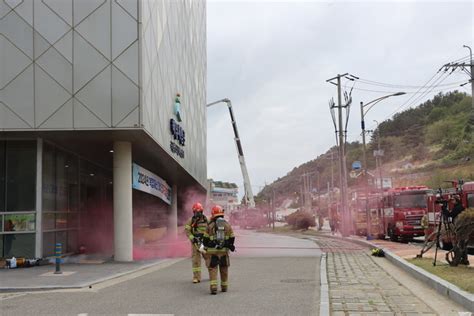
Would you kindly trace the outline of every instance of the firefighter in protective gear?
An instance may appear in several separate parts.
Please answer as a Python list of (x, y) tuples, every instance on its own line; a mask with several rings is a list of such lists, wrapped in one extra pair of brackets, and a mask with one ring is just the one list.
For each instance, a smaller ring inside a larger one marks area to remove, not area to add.
[(236, 240), (231, 226), (224, 218), (224, 211), (221, 206), (217, 205), (212, 208), (211, 214), (212, 214), (205, 236), (204, 234), (204, 244), (207, 248), (206, 263), (209, 271), (210, 283), (210, 291), (214, 296), (217, 292), (218, 284), (217, 275), (220, 270), (221, 288), (222, 292), (227, 292), (228, 288), (228, 268), (230, 264), (228, 251), (235, 251), (234, 241)]
[(195, 203), (192, 208), (193, 212), (193, 216), (188, 221), (185, 225), (185, 232), (191, 243), (192, 251), (192, 263), (193, 279), (193, 283), (199, 283), (201, 280), (201, 255), (205, 259), (204, 255), (199, 251), (200, 247), (203, 242), (203, 238), (207, 230), (208, 222), (207, 218), (203, 213), (203, 206), (199, 203)]

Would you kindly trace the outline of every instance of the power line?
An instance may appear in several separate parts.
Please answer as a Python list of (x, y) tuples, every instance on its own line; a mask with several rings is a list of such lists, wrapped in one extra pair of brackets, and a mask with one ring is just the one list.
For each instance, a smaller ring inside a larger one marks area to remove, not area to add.
[[(420, 95), (410, 103), (409, 104), (404, 106), (406, 108), (408, 108), (415, 104), (427, 95), (432, 92), (437, 85), (435, 86), (434, 86), (429, 90), (425, 91), (424, 93)], [(445, 73), (445, 77), (443, 78), (441, 75), (438, 79), (438, 84), (440, 84), (452, 73)]]
[[(436, 85), (438, 86), (436, 87), (445, 87), (445, 88), (434, 91), (443, 91), (454, 88), (460, 85), (461, 84), (467, 82), (464, 80), (462, 81), (454, 82), (447, 84)], [(368, 92), (379, 93), (393, 93), (397, 91), (398, 90), (377, 90), (361, 88), (355, 88), (355, 87), (352, 89), (356, 90)], [(413, 94), (417, 94), (422, 93), (432, 87), (433, 86), (427, 86), (424, 91), (410, 92), (406, 92), (404, 93), (408, 95)]]
[[(422, 89), (430, 84), (430, 82), (433, 87), (436, 83), (440, 83), (441, 82), (437, 82), (446, 74), (444, 73), (443, 72), (440, 76), (440, 71), (442, 70), (438, 70), (422, 87), (417, 90), (417, 93), (421, 91)], [(411, 101), (412, 101), (416, 94), (413, 94), (410, 98), (403, 103), (389, 115), (383, 119), (385, 120), (390, 117), (403, 108)], [(439, 76), (439, 77), (433, 81), (434, 78), (439, 75)], [(418, 99), (420, 98), (415, 98)]]
[[(409, 88), (414, 89), (426, 87), (426, 84), (422, 86), (416, 85), (395, 84), (390, 83), (386, 83), (362, 78), (358, 78), (357, 81), (362, 84), (372, 85), (385, 87), (400, 88)], [(468, 61), (469, 59), (469, 55), (465, 57), (461, 58), (453, 62), (454, 63), (458, 62), (459, 63), (464, 60)], [(450, 84), (445, 84), (448, 85)]]
[[(385, 84), (379, 83), (381, 84), (375, 83), (370, 83), (362, 81), (360, 81), (357, 83), (364, 85), (380, 87), (391, 89), (415, 89), (424, 88), (424, 86), (406, 85)], [(453, 83), (447, 83), (439, 86), (447, 86), (458, 83), (456, 82), (451, 82)], [(425, 88), (427, 88), (431, 87), (431, 85), (430, 85)], [(353, 89), (357, 89), (359, 88), (355, 88)]]

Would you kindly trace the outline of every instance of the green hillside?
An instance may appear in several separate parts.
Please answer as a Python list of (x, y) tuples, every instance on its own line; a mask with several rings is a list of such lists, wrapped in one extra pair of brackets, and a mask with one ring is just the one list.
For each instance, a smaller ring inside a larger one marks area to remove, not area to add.
[[(395, 115), (391, 119), (381, 122), (377, 130), (373, 131), (368, 147), (367, 155), (369, 171), (375, 168), (375, 160), (371, 153), (377, 146), (376, 135), (380, 134), (380, 146), (384, 151), (383, 164), (384, 176), (391, 176), (395, 185), (424, 184), (431, 187), (446, 186), (445, 180), (461, 178), (474, 180), (474, 144), (473, 127), (468, 122), (471, 109), (471, 97), (465, 93), (456, 91), (443, 94), (439, 94), (415, 108), (408, 109)], [(279, 203), (286, 198), (294, 198), (301, 190), (303, 173), (311, 173), (313, 187), (325, 191), (331, 180), (331, 164), (333, 168), (333, 176), (335, 188), (339, 186), (338, 151), (336, 147), (332, 147), (325, 153), (310, 161), (296, 167), (287, 174), (264, 188), (256, 197), (257, 201), (268, 200), (272, 195), (273, 189)], [(347, 167), (350, 171), (352, 162), (357, 160), (362, 161), (362, 144), (358, 142), (347, 143)], [(354, 184), (355, 180), (349, 179), (349, 186)]]

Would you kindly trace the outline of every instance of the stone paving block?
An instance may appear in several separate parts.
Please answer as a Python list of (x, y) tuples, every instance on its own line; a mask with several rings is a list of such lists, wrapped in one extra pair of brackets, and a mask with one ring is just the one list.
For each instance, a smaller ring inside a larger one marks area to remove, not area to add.
[(386, 305), (376, 305), (376, 307), (377, 311), (382, 312), (390, 312), (390, 308)]
[(406, 315), (410, 314), (418, 315), (437, 314), (423, 302), (413, 295), (410, 290), (401, 284), (377, 265), (366, 250), (353, 251), (349, 252), (339, 250), (352, 248), (343, 240), (318, 240), (319, 246), (328, 249), (327, 264), (331, 315), (335, 316), (342, 315)]

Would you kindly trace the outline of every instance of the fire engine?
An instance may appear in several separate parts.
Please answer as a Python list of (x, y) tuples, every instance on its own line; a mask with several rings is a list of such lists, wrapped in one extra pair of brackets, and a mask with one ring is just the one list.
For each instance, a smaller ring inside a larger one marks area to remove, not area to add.
[(369, 194), (367, 202), (364, 195), (359, 195), (356, 200), (354, 200), (351, 206), (351, 210), (353, 214), (353, 223), (354, 227), (353, 229), (356, 235), (363, 236), (367, 236), (367, 211), (370, 219), (370, 235), (380, 238), (385, 238), (383, 227), (381, 227), (381, 218), (380, 214), (381, 206), (380, 196), (376, 194)]
[(405, 240), (409, 240), (417, 236), (424, 236), (424, 231), (421, 222), (422, 217), (427, 213), (427, 196), (431, 191), (427, 186), (410, 186), (404, 187), (393, 188), (384, 193), (383, 201), (383, 211), (382, 222), (384, 230), (384, 234), (389, 236), (391, 241)]

